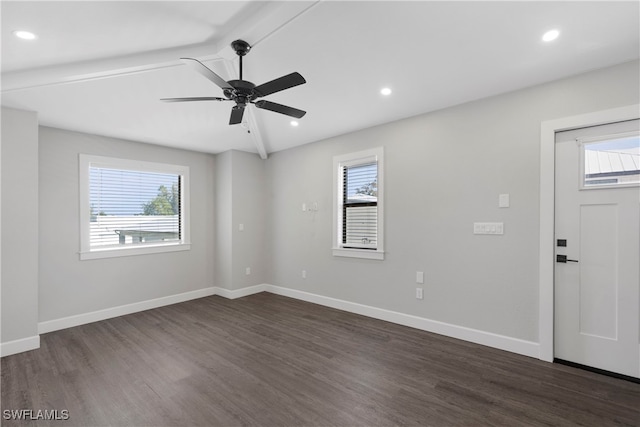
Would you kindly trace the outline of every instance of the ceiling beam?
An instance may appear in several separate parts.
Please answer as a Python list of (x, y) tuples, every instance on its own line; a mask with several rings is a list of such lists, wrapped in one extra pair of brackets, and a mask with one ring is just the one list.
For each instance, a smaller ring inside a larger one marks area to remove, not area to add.
[(247, 41), (253, 48), (272, 35), (311, 9), (323, 0), (315, 0), (313, 1), (289, 1), (273, 3), (275, 7), (269, 14), (260, 16), (251, 23), (243, 22), (243, 26), (237, 28), (229, 33), (225, 38), (226, 43), (224, 43), (222, 49), (217, 52), (219, 56), (229, 60), (233, 60), (237, 57), (235, 52), (230, 45), (232, 41), (239, 39)]
[[(33, 69), (20, 70), (2, 73), (2, 93), (6, 93), (49, 86), (70, 84), (92, 80), (105, 79), (183, 65), (179, 58), (190, 57), (205, 61), (220, 60), (224, 62), (228, 78), (235, 78), (238, 74), (237, 65), (237, 55), (230, 45), (232, 41), (239, 39), (246, 40), (254, 47), (274, 34), (318, 4), (320, 0), (309, 1), (271, 2), (263, 5), (259, 11), (243, 18), (241, 26), (237, 26), (217, 40), (194, 44), (115, 57), (56, 65)], [(245, 116), (248, 127), (248, 131), (258, 153), (263, 160), (267, 158), (268, 154), (258, 118), (252, 107), (248, 107)]]
[(261, 9), (261, 13), (248, 16), (243, 22), (243, 26), (233, 30), (216, 41), (211, 41), (195, 44), (116, 57), (23, 70), (2, 73), (2, 93), (10, 92), (46, 86), (57, 85), (114, 77), (182, 65), (178, 58), (187, 57), (197, 58), (202, 61), (221, 59), (233, 60), (236, 56), (230, 45), (232, 41), (240, 38), (256, 44), (263, 40), (318, 3), (319, 2), (296, 2), (274, 2), (269, 5), (268, 10)]
[(129, 74), (149, 71), (169, 67), (183, 65), (179, 58), (184, 57), (197, 57), (203, 60), (221, 59), (215, 52), (221, 50), (216, 44), (210, 42), (140, 53), (132, 55), (58, 65), (47, 67), (3, 73), (2, 78), (2, 93), (47, 86), (67, 84), (91, 80), (115, 77)]
[(265, 160), (269, 157), (265, 146), (264, 141), (257, 118), (254, 112), (253, 108), (248, 108), (246, 112), (245, 112), (248, 117), (248, 121), (250, 136), (254, 143), (259, 154), (261, 159)]

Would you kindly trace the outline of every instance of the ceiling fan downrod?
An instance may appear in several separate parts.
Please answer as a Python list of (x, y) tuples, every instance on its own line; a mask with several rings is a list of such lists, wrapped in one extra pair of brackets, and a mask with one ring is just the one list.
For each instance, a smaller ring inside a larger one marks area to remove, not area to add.
[(243, 80), (243, 57), (250, 51), (251, 47), (246, 41), (242, 40), (236, 40), (231, 43), (232, 47), (236, 53), (239, 57), (239, 80)]

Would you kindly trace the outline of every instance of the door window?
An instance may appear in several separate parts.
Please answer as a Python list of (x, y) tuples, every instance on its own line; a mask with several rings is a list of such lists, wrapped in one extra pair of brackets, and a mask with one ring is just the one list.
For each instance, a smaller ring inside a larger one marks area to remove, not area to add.
[(636, 132), (633, 133), (621, 134), (595, 139), (577, 139), (581, 149), (581, 189), (592, 188), (632, 186), (640, 184), (640, 135)]

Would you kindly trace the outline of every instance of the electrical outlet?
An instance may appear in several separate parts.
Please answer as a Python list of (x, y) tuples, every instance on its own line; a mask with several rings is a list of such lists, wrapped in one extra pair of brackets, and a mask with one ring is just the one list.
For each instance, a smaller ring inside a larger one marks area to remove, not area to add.
[(424, 282), (424, 272), (418, 271), (416, 273), (416, 283), (421, 284), (425, 283)]
[(416, 290), (416, 299), (423, 299), (423, 288), (417, 287)]
[(251, 274), (251, 270), (250, 267), (247, 267), (245, 271), (246, 275), (250, 275)]
[(306, 270), (302, 270), (302, 278), (305, 279), (307, 278), (307, 272)]

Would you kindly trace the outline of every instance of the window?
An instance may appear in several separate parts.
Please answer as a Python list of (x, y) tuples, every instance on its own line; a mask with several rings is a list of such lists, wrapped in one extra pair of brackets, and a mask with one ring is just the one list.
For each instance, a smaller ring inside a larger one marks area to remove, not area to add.
[(189, 189), (189, 168), (182, 166), (86, 155), (80, 154), (80, 207), (81, 237), (80, 260), (183, 250), (189, 250), (189, 205), (188, 201)]
[(334, 157), (334, 186), (335, 190), (334, 227), (334, 236), (333, 255), (351, 257), (375, 259), (381, 260), (384, 258), (383, 239), (383, 151), (381, 147), (375, 149)]
[(591, 138), (578, 138), (581, 150), (581, 189), (632, 186), (640, 184), (640, 133), (632, 132), (605, 137)]

